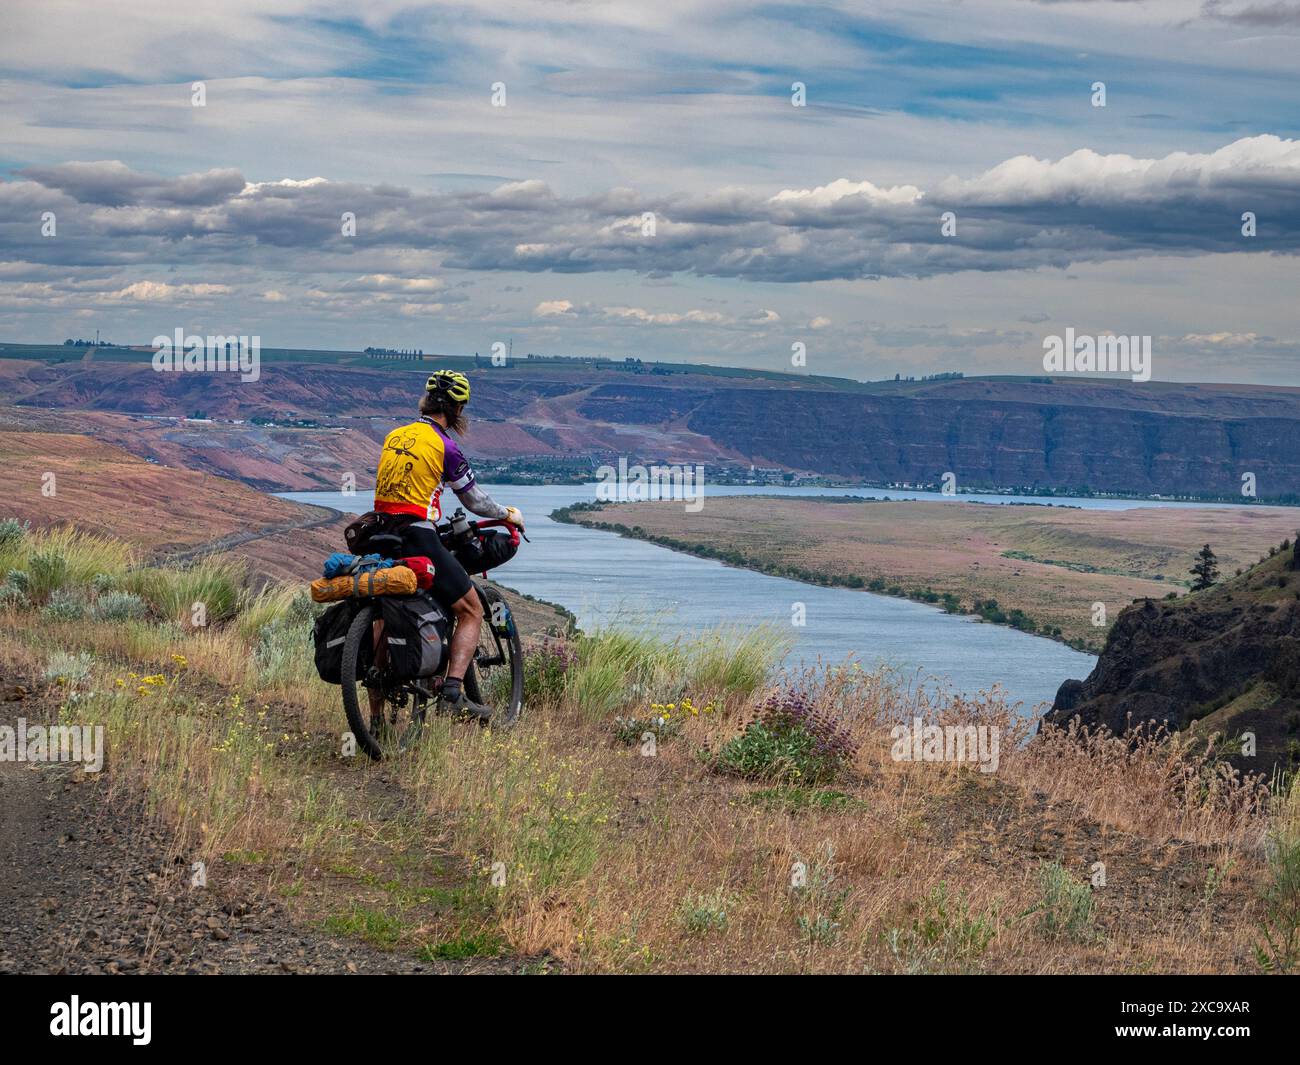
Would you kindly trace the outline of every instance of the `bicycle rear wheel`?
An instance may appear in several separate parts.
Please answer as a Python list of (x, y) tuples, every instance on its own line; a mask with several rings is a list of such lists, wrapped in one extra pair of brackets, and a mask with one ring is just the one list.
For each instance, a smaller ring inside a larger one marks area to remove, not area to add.
[(428, 709), (428, 695), (418, 690), (415, 685), (395, 680), (388, 669), (382, 639), (382, 621), (372, 604), (361, 607), (353, 620), (345, 640), (341, 674), (341, 683), (345, 712), (356, 743), (374, 760), (406, 752), (419, 737)]
[(474, 659), (465, 676), (465, 688), (469, 698), (494, 709), (489, 725), (500, 728), (516, 724), (522, 710), (524, 679), (523, 653), (518, 630), (508, 606), (498, 590), (474, 581), (484, 612)]

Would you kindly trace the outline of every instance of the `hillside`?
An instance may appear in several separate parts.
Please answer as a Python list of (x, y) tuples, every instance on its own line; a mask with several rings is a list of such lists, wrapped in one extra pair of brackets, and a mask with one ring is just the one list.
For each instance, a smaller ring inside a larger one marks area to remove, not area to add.
[[(1217, 732), (1227, 742), (1219, 744), (1239, 770), (1269, 774), (1300, 769), (1300, 573), (1295, 545), (1288, 541), (1285, 548), (1242, 574), (1206, 590), (1169, 601), (1147, 599), (1126, 609), (1116, 620), (1096, 667), (1088, 679), (1063, 682), (1046, 722), (1065, 727), (1076, 716), (1084, 726), (1107, 728), (1118, 734), (1153, 721), (1174, 730), (1187, 729), (1202, 740)], [(1254, 733), (1257, 749), (1253, 755), (1241, 747), (1242, 733)]]
[[(144, 558), (187, 561), (204, 554), (246, 561), (250, 578), (258, 584), (269, 579), (303, 581), (319, 576), (322, 559), (343, 547), (343, 529), (351, 518), (328, 509), (279, 499), (223, 477), (147, 461), (105, 441), (83, 434), (0, 431), (0, 461), (18, 489), (10, 494), (0, 517), (13, 517), (37, 529), (65, 525), (127, 541)], [(502, 588), (525, 633), (566, 628), (567, 620), (558, 609)], [(358, 493), (357, 511), (368, 509), (368, 497)], [(45, 482), (54, 485), (52, 495), (40, 491)]]
[(164, 466), (145, 461), (116, 446), (83, 434), (0, 431), (0, 461), (17, 489), (5, 500), (4, 513), (39, 527), (70, 523), (89, 531), (117, 536), (130, 542), (146, 555), (163, 555), (254, 533), (268, 533), (334, 518), (332, 512), (267, 496), (237, 482), (182, 468)]
[[(225, 611), (203, 630), (178, 623), (195, 573), (165, 565), (143, 574), (129, 564), (130, 546), (66, 533), (29, 533), (8, 525), (0, 538), (0, 571), (43, 574), (0, 600), (0, 716), (103, 728), (103, 772), (0, 760), (0, 853), (35, 860), (0, 862), (0, 972), (341, 972), (1206, 973), (1293, 969), (1300, 961), (1281, 939), (1295, 925), (1277, 894), (1296, 855), (1295, 813), (1249, 781), (1189, 792), (1171, 775), (1169, 750), (1077, 745), (1052, 730), (1036, 737), (995, 692), (970, 700), (928, 696), (890, 674), (827, 668), (792, 677), (770, 672), (782, 651), (771, 633), (720, 633), (665, 644), (633, 633), (580, 634), (529, 643), (524, 717), (510, 733), (436, 717), (408, 755), (375, 764), (346, 750), (339, 690), (316, 678), (300, 589), (239, 593), (216, 565), (198, 574), (224, 588)], [(947, 728), (984, 734), (979, 759), (899, 758), (896, 732), (922, 716)], [(1195, 781), (1214, 768), (1196, 755), (1177, 764)]]
[[(462, 359), (474, 377), (470, 453), (481, 458), (528, 458), (596, 464), (615, 456), (742, 468), (752, 464), (875, 484), (936, 484), (950, 471), (960, 486), (1240, 499), (1243, 473), (1253, 473), (1260, 499), (1300, 498), (1300, 468), (1288, 460), (1300, 445), (1300, 390), (1265, 386), (1129, 383), (1086, 379), (996, 378), (865, 383), (808, 376), (761, 374), (724, 368), (652, 366), (633, 374), (613, 365), (518, 362), (502, 369)], [(345, 471), (368, 476), (367, 448), (412, 409), (432, 361), (422, 364), (324, 356), (267, 359), (257, 382), (241, 383), (235, 375), (154, 373), (144, 353), (116, 352), (113, 358), (17, 358), (28, 349), (0, 350), (0, 382), (12, 402), (30, 410), (76, 410), (91, 419), (89, 428), (142, 452), (223, 473), (262, 487), (298, 488), (335, 486)], [(244, 429), (238, 433), (191, 424), (114, 434), (113, 417), (185, 418), (197, 412), (220, 423), (303, 420), (332, 430)]]

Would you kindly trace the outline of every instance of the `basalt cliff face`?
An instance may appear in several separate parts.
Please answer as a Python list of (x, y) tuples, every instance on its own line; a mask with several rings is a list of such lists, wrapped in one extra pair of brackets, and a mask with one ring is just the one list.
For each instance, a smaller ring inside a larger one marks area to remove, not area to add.
[[(1300, 389), (1038, 378), (863, 383), (822, 378), (755, 376), (713, 368), (690, 373), (638, 374), (563, 365), (539, 370), (526, 365), (473, 370), (472, 453), (493, 457), (535, 456), (604, 461), (621, 454), (633, 461), (699, 462), (714, 467), (752, 464), (877, 483), (938, 484), (951, 472), (960, 487), (1030, 488), (1144, 494), (1239, 497), (1247, 474), (1261, 500), (1300, 495)], [(356, 468), (357, 457), (412, 411), (427, 372), (300, 362), (267, 362), (254, 382), (241, 382), (236, 374), (156, 373), (148, 363), (43, 363), (0, 360), (0, 384), (10, 401), (30, 408), (137, 417), (184, 417), (197, 412), (226, 425), (256, 418), (335, 425), (364, 438), (346, 447), (331, 439), (312, 446), (340, 457), (325, 473)], [(248, 433), (226, 435), (221, 471), (260, 485), (272, 483), (265, 469), (283, 443)], [(233, 458), (240, 448), (252, 452), (246, 463)]]
[[(1115, 621), (1094, 671), (1087, 679), (1065, 681), (1044, 723), (1065, 727), (1076, 717), (1085, 726), (1121, 733), (1156, 722), (1173, 730), (1188, 729), (1203, 739), (1217, 732), (1234, 753), (1230, 761), (1244, 771), (1271, 773), (1274, 767), (1293, 771), (1300, 767), (1300, 575), (1292, 546), (1241, 575), (1205, 591), (1170, 600), (1142, 600), (1125, 609)], [(1255, 754), (1242, 753), (1238, 742), (1246, 732), (1255, 736)]]
[(1249, 472), (1260, 497), (1276, 498), (1300, 491), (1300, 466), (1293, 458), (1300, 449), (1300, 419), (1295, 416), (1211, 416), (1173, 411), (962, 397), (960, 393), (899, 397), (806, 392), (778, 394), (717, 392), (691, 414), (688, 425), (722, 445), (756, 457), (764, 464), (792, 466), (879, 482), (936, 482), (951, 470), (959, 485), (1030, 486), (1140, 494), (1238, 495)]

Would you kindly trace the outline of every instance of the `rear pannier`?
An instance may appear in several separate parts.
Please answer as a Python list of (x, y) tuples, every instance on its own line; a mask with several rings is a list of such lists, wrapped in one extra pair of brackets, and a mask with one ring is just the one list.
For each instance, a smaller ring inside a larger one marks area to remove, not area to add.
[(414, 595), (397, 597), (389, 596), (380, 600), (384, 624), (383, 634), (390, 666), (395, 676), (401, 679), (428, 678), (438, 673), (446, 655), (449, 624), (441, 608), (429, 594), (421, 592)]
[[(314, 656), (316, 668), (322, 680), (332, 684), (340, 684), (344, 645), (349, 628), (362, 603), (355, 600), (346, 600), (335, 604), (323, 612), (313, 625)], [(370, 645), (369, 641), (362, 641), (362, 653), (368, 665)]]

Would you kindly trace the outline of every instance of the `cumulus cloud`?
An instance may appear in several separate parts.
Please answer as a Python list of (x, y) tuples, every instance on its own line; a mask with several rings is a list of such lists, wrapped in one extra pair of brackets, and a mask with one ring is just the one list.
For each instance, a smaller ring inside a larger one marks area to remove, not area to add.
[(173, 302), (178, 300), (216, 296), (225, 294), (230, 291), (228, 285), (204, 283), (190, 284), (173, 284), (143, 280), (133, 283), (119, 290), (106, 294), (108, 299), (150, 302)]
[(568, 300), (553, 300), (539, 302), (534, 310), (534, 314), (540, 317), (559, 316), (573, 313), (573, 303)]
[[(970, 178), (951, 177), (930, 189), (847, 180), (769, 195), (731, 188), (703, 194), (647, 196), (622, 188), (586, 197), (562, 198), (541, 181), (512, 182), (487, 191), (420, 192), (395, 186), (332, 182), (323, 178), (251, 183), (229, 169), (172, 177), (138, 173), (115, 161), (29, 168), (16, 180), (0, 182), (0, 243), (7, 259), (51, 266), (82, 267), (178, 262), (213, 273), (229, 273), (254, 262), (258, 270), (300, 273), (306, 261), (318, 272), (349, 274), (330, 287), (380, 300), (445, 301), (439, 270), (577, 273), (632, 271), (654, 278), (687, 275), (779, 282), (896, 277), (929, 277), (964, 271), (1025, 270), (1159, 253), (1185, 256), (1220, 251), (1295, 253), (1300, 242), (1300, 141), (1265, 135), (1241, 139), (1208, 153), (1177, 152), (1150, 159), (1080, 150), (1053, 161), (1017, 156)], [(60, 238), (43, 240), (32, 221), (45, 209), (57, 211)], [(641, 217), (631, 206), (655, 213), (654, 235), (624, 222)], [(1243, 238), (1240, 218), (1246, 210), (1257, 214), (1258, 236)], [(949, 210), (957, 216), (956, 235), (943, 235), (939, 216)], [(338, 222), (346, 211), (357, 219), (356, 236), (344, 235)], [(564, 313), (558, 301), (544, 301), (535, 313), (543, 317)], [(676, 312), (692, 322), (707, 312)], [(775, 312), (764, 310), (758, 321), (775, 322)], [(358, 264), (386, 266), (358, 273)]]
[(607, 317), (647, 325), (676, 325), (684, 323), (719, 325), (728, 323), (732, 319), (720, 312), (693, 309), (684, 313), (676, 312), (652, 312), (640, 307), (612, 306), (604, 308), (603, 312)]

